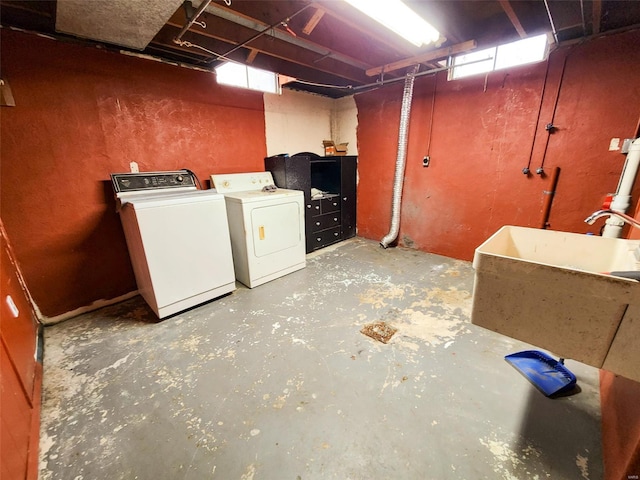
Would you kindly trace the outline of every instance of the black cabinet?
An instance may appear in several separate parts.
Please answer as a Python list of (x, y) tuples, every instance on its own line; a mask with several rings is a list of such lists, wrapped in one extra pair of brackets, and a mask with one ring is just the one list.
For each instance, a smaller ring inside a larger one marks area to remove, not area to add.
[(265, 170), (272, 172), (276, 186), (283, 188), (303, 190), (305, 199), (305, 228), (307, 253), (330, 244), (355, 236), (356, 232), (356, 188), (357, 156), (345, 156), (323, 157), (310, 153), (302, 153), (291, 156), (284, 155), (265, 158)]

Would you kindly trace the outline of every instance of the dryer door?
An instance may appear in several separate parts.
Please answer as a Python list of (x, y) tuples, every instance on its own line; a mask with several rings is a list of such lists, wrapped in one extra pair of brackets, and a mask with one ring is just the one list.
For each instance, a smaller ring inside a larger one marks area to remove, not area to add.
[(255, 208), (251, 210), (251, 220), (252, 226), (254, 255), (258, 258), (292, 248), (304, 241), (304, 225), (299, 221), (301, 214), (299, 202), (289, 202), (285, 203), (275, 204)]

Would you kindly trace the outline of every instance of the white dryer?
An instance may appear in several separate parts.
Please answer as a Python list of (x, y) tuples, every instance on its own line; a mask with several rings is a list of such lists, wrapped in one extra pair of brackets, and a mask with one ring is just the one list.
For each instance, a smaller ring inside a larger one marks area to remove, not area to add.
[(235, 290), (235, 279), (224, 197), (213, 190), (197, 190), (195, 176), (186, 170), (167, 172), (121, 173), (110, 175), (118, 203), (121, 220), (139, 292), (160, 319)]
[(305, 245), (304, 195), (302, 191), (276, 188), (270, 172), (256, 172), (254, 173), (222, 174), (211, 175), (212, 184), (218, 192), (224, 194), (226, 203), (236, 279), (250, 288), (255, 287), (300, 269), (306, 267)]

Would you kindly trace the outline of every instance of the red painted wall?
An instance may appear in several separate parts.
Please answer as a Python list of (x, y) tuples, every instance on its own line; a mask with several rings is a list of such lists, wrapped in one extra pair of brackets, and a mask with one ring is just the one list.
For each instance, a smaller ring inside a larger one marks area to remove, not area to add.
[(638, 406), (640, 398), (640, 383), (616, 375), (610, 372), (601, 370), (600, 377), (600, 391), (602, 410), (602, 430), (603, 452), (606, 480), (626, 480), (640, 476), (640, 410)]
[[(550, 218), (550, 228), (575, 232), (598, 231), (601, 223), (591, 227), (582, 222), (586, 216), (599, 208), (606, 193), (615, 191), (625, 156), (608, 150), (611, 137), (629, 138), (634, 135), (639, 115), (640, 81), (640, 31), (597, 39), (555, 51), (547, 62), (500, 71), (456, 81), (447, 81), (446, 73), (416, 79), (410, 126), (399, 243), (426, 251), (466, 260), (472, 259), (475, 248), (504, 224), (540, 227), (545, 191), (550, 189), (550, 175), (555, 167), (561, 167), (561, 172)], [(359, 171), (358, 234), (367, 238), (380, 239), (388, 232), (400, 110), (403, 84), (396, 85), (357, 95)], [(522, 174), (530, 159), (532, 173), (543, 163), (547, 176)], [(545, 129), (545, 125), (552, 122), (558, 130), (550, 136)], [(430, 154), (431, 166), (422, 168), (422, 157)]]
[[(640, 402), (640, 383), (632, 381), (608, 371), (600, 370), (600, 391), (602, 416), (603, 455), (607, 480), (629, 480), (633, 475), (640, 476), (640, 410), (638, 406)], [(636, 229), (631, 229), (628, 238), (635, 239), (640, 239), (640, 231)], [(640, 203), (636, 209), (634, 217), (640, 220)]]
[(1, 215), (34, 301), (45, 317), (53, 317), (104, 299), (111, 299), (135, 290), (136, 286), (109, 179), (109, 173), (129, 171), (129, 162), (136, 161), (141, 171), (189, 168), (204, 182), (210, 174), (262, 170), (266, 147), (262, 93), (219, 87), (211, 74), (2, 29), (1, 35), (1, 75), (9, 80), (16, 103), (16, 107), (1, 107)]
[[(416, 79), (411, 117), (399, 239), (401, 245), (456, 258), (471, 260), (476, 247), (504, 224), (541, 227), (544, 191), (550, 189), (550, 176), (556, 166), (561, 170), (549, 221), (551, 229), (578, 232), (598, 232), (605, 219), (590, 227), (582, 221), (586, 216), (599, 208), (606, 193), (615, 192), (625, 158), (621, 153), (607, 151), (611, 138), (635, 138), (640, 112), (640, 31), (597, 39), (555, 51), (547, 62), (449, 82), (445, 73)], [(378, 240), (388, 233), (401, 101), (403, 85), (399, 84), (357, 96), (359, 169), (358, 204), (358, 235)], [(626, 480), (628, 475), (640, 475), (640, 384), (604, 371), (601, 376), (603, 451), (607, 480)], [(548, 177), (521, 174), (531, 157), (530, 167), (533, 172), (543, 163)], [(553, 123), (558, 129), (552, 136), (544, 129), (547, 123)], [(422, 157), (430, 154), (431, 166), (422, 168)], [(633, 191), (634, 204), (640, 195), (640, 187)], [(640, 204), (628, 210), (640, 214)]]

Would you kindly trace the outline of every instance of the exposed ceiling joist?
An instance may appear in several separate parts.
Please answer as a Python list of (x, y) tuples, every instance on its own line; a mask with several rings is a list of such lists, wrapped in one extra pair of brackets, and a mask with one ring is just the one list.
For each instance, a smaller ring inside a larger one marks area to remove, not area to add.
[(396, 62), (370, 69), (366, 71), (367, 76), (373, 76), (394, 71), (414, 65), (428, 62), (448, 57), (449, 56), (465, 52), (476, 48), (478, 43), (474, 40), (465, 42), (448, 47), (442, 48)]
[(519, 35), (522, 38), (526, 38), (527, 35), (520, 21), (511, 4), (510, 0), (499, 0), (500, 4)]
[(596, 34), (600, 33), (601, 22), (602, 10), (602, 4), (601, 0), (593, 0), (592, 9), (592, 34)]
[[(403, 0), (415, 11), (434, 25), (447, 39), (440, 45), (418, 48), (405, 41), (345, 2), (334, 0), (173, 0), (0, 0), (0, 23), (2, 28), (13, 28), (89, 45), (150, 56), (164, 61), (207, 71), (226, 59), (296, 78), (295, 88), (336, 98), (361, 91), (360, 87), (379, 84), (371, 79), (384, 72), (384, 83), (403, 77), (405, 67), (414, 64), (430, 65), (439, 72), (438, 61), (472, 47), (459, 47), (469, 41), (488, 47), (514, 41), (514, 37), (553, 32), (557, 44), (576, 42), (606, 34), (640, 28), (640, 0)], [(66, 18), (77, 24), (78, 29), (56, 28), (56, 20), (61, 24)], [(119, 32), (117, 36), (105, 36), (106, 27)], [(73, 6), (73, 16), (61, 11)]]
[(310, 35), (324, 15), (325, 11), (320, 8), (316, 8), (315, 11), (302, 30), (305, 35)]
[(251, 49), (248, 55), (246, 60), (247, 64), (252, 64), (259, 52), (255, 49)]
[[(361, 68), (346, 65), (331, 58), (327, 58), (315, 63), (307, 52), (290, 43), (277, 41), (263, 36), (253, 40), (247, 48), (274, 58), (282, 60), (332, 75), (336, 77), (342, 77), (356, 83), (362, 83), (368, 81)], [(202, 31), (198, 32), (190, 31), (183, 37), (192, 45), (197, 45), (192, 51), (200, 50), (204, 52), (210, 52), (200, 62), (202, 66), (212, 65), (217, 61), (228, 59), (241, 62), (245, 62), (246, 54), (241, 51), (230, 52), (247, 37), (245, 31), (231, 31), (220, 28), (213, 28), (212, 31), (217, 31), (216, 35)], [(157, 41), (166, 42), (167, 37), (175, 35), (174, 31), (180, 28), (181, 22), (174, 22), (170, 20), (165, 28), (156, 37)], [(216, 26), (215, 19), (206, 19), (207, 26)], [(315, 60), (320, 59), (321, 55), (315, 55)], [(184, 51), (184, 46), (175, 46)]]
[[(293, 36), (286, 32), (273, 27), (266, 32), (265, 35), (296, 46), (320, 55), (324, 58), (329, 58), (353, 67), (364, 70), (372, 66), (348, 56), (312, 42), (308, 40)], [(222, 6), (212, 3), (207, 7), (206, 12), (233, 23), (258, 32), (264, 31), (269, 25), (247, 17)]]

